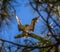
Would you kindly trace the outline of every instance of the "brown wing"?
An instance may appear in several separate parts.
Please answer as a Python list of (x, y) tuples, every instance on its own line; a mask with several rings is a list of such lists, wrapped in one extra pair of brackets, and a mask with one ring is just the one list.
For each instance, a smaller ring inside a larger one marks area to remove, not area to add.
[(37, 21), (38, 22), (40, 18), (39, 16), (37, 17), (32, 19), (31, 25), (30, 26), (30, 30), (33, 31), (34, 31)]
[(18, 23), (18, 27), (19, 31), (21, 31), (23, 26), (22, 25), (20, 20), (16, 15), (16, 19)]
[(24, 33), (20, 34), (18, 34), (18, 35), (14, 37), (16, 39), (24, 37)]

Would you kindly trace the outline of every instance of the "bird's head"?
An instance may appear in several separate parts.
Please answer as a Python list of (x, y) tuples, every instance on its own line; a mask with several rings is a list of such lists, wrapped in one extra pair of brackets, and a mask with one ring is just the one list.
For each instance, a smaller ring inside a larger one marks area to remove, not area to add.
[(26, 24), (25, 27), (26, 25), (26, 27), (30, 25)]

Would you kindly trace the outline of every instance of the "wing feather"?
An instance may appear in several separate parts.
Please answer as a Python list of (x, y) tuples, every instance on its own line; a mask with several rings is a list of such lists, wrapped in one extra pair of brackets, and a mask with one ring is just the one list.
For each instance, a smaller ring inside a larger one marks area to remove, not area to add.
[(22, 34), (18, 34), (18, 35), (14, 37), (16, 39), (24, 37), (24, 36), (23, 32)]
[(19, 20), (18, 16), (16, 16), (16, 19), (18, 23), (18, 25), (22, 25), (20, 19)]
[(37, 17), (32, 19), (32, 21), (30, 27), (31, 30), (34, 31), (37, 21), (38, 22), (40, 18), (39, 16)]
[(18, 23), (18, 27), (19, 31), (22, 31), (22, 27), (23, 27), (19, 18), (18, 17), (17, 15), (16, 18), (16, 19)]

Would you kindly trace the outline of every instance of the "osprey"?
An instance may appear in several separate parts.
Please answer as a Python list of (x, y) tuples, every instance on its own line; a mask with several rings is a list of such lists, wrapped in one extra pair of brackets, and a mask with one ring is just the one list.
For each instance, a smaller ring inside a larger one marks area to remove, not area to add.
[(18, 30), (23, 32), (21, 33), (23, 34), (20, 34), (16, 36), (15, 37), (15, 38), (28, 37), (29, 37), (31, 33), (29, 32), (34, 32), (35, 27), (37, 22), (39, 21), (40, 17), (39, 16), (35, 18), (33, 18), (31, 24), (29, 25), (22, 25), (20, 20), (16, 15), (16, 17), (18, 24)]

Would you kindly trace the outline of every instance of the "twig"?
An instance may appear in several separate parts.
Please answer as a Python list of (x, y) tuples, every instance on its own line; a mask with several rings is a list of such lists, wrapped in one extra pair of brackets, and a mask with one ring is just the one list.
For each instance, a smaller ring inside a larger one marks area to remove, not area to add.
[(33, 46), (28, 46), (22, 45), (9, 41), (1, 39), (0, 38), (1, 41), (10, 43), (17, 46), (23, 47), (32, 48), (36, 49), (36, 48), (40, 49), (44, 48), (48, 48), (52, 46), (55, 46), (56, 44), (45, 46), (40, 47), (36, 46), (32, 47)]

